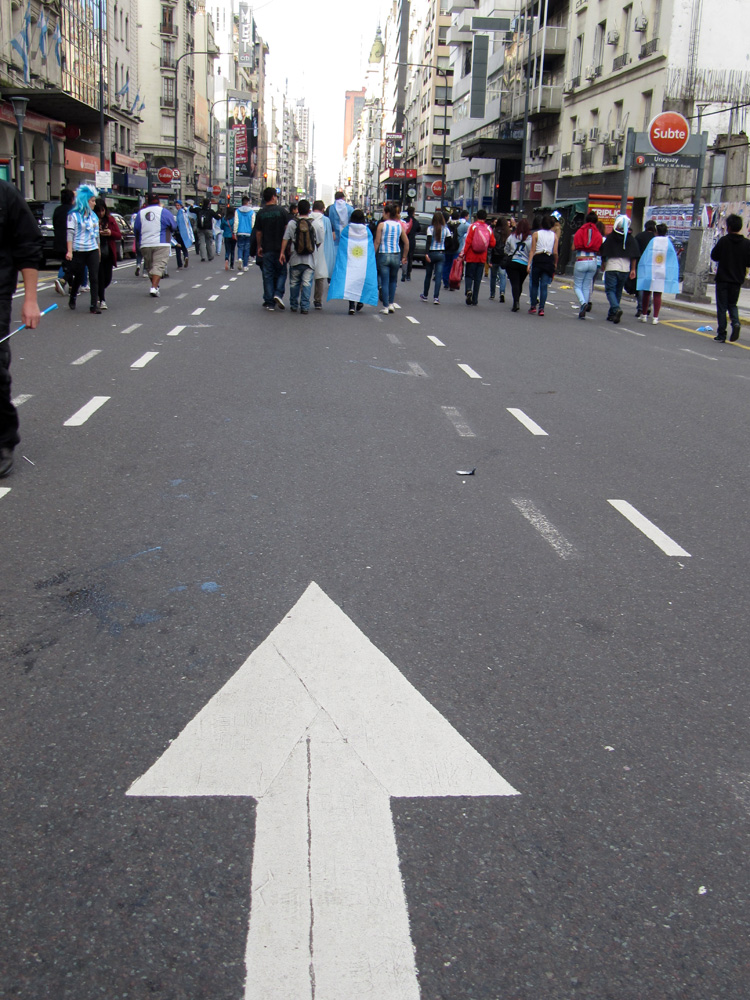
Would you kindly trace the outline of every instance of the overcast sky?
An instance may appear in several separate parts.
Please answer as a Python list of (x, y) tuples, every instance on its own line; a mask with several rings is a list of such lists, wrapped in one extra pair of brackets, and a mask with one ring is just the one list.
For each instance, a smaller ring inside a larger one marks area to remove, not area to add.
[(319, 184), (334, 186), (343, 157), (343, 134), (345, 91), (363, 88), (367, 61), (378, 24), (384, 25), (385, 2), (380, 0), (262, 0), (254, 9), (258, 31), (270, 48), (267, 66), (267, 80), (283, 91), (288, 80), (287, 92), (290, 99), (305, 98), (315, 126), (315, 157)]

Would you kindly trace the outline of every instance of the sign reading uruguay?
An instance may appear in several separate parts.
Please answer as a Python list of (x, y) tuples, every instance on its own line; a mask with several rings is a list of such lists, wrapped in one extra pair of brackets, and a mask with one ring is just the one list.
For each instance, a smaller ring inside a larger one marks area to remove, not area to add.
[(378, 302), (377, 272), (372, 234), (367, 226), (359, 223), (351, 223), (343, 229), (338, 243), (336, 259), (327, 297), (329, 301), (339, 299), (362, 303), (375, 306)]

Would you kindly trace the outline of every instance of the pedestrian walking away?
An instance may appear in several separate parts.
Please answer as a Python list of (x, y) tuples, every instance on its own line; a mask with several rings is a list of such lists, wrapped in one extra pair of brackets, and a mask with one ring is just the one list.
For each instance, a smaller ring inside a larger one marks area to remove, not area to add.
[[(43, 240), (35, 218), (23, 198), (14, 186), (0, 179), (0, 341), (9, 335), (13, 298), (16, 288), (18, 271), (23, 275), (24, 292), (21, 319), (28, 329), (35, 329), (39, 324), (40, 312), (37, 300), (38, 270), (41, 266), (43, 254)], [(0, 343), (0, 479), (9, 475), (13, 468), (14, 450), (20, 441), (18, 413), (11, 397), (11, 360), (10, 339)]]
[(70, 288), (69, 307), (75, 310), (77, 294), (83, 282), (86, 269), (88, 273), (90, 295), (90, 313), (101, 314), (99, 306), (98, 281), (100, 257), (99, 248), (99, 219), (94, 210), (97, 198), (97, 191), (88, 185), (80, 185), (76, 191), (76, 199), (73, 210), (67, 216), (67, 248), (66, 259), (71, 262), (72, 279)]
[(344, 191), (336, 191), (333, 204), (329, 206), (327, 213), (331, 222), (334, 241), (337, 244), (342, 229), (349, 223), (354, 207), (346, 202)]
[(327, 298), (328, 301), (339, 300), (348, 300), (350, 316), (360, 311), (365, 304), (377, 306), (378, 300), (378, 280), (373, 236), (362, 210), (355, 210), (352, 214), (350, 223), (341, 230)]
[(475, 222), (468, 228), (464, 241), (463, 249), (458, 254), (465, 260), (465, 270), (464, 274), (466, 305), (478, 305), (480, 288), (488, 253), (495, 244), (495, 237), (493, 232), (486, 221), (487, 212), (481, 208), (477, 213)]
[(408, 240), (399, 219), (398, 206), (390, 201), (385, 206), (384, 220), (378, 225), (374, 241), (374, 245), (381, 288), (381, 297), (383, 305), (382, 313), (386, 314), (396, 312), (395, 296), (398, 280), (399, 266), (405, 265), (408, 257)]
[(573, 275), (574, 290), (579, 304), (579, 319), (585, 319), (591, 298), (594, 279), (601, 262), (599, 254), (603, 238), (597, 226), (598, 218), (596, 212), (589, 212), (584, 223), (577, 231), (574, 237), (573, 244), (576, 256)]
[(173, 241), (176, 252), (178, 270), (183, 267), (187, 269), (189, 265), (189, 249), (194, 245), (195, 239), (190, 217), (182, 202), (178, 200), (174, 203), (176, 210), (174, 214), (177, 224), (177, 228), (173, 234)]
[(152, 194), (148, 199), (148, 203), (136, 215), (134, 225), (136, 248), (140, 250), (151, 280), (150, 295), (155, 298), (160, 295), (159, 284), (165, 273), (169, 256), (172, 233), (177, 229), (177, 221), (168, 209), (160, 207), (158, 194)]
[(75, 201), (75, 193), (70, 189), (65, 188), (61, 193), (61, 203), (54, 209), (52, 221), (54, 236), (53, 248), (55, 255), (60, 257), (61, 263), (57, 276), (54, 282), (55, 288), (58, 294), (65, 294), (66, 288), (70, 282), (69, 265), (66, 259), (67, 247), (67, 216), (72, 209)]
[(262, 193), (264, 205), (256, 214), (254, 231), (256, 238), (257, 256), (261, 261), (263, 280), (263, 307), (272, 312), (276, 308), (283, 310), (285, 306), (283, 299), (286, 286), (287, 271), (286, 264), (281, 261), (281, 248), (287, 224), (290, 216), (278, 203), (276, 188), (268, 187)]
[(336, 250), (334, 245), (331, 221), (325, 213), (325, 206), (323, 201), (318, 200), (313, 203), (313, 208), (311, 215), (316, 234), (317, 245), (314, 257), (314, 280), (313, 303), (316, 310), (322, 309), (322, 303), (326, 293), (326, 286), (329, 282), (334, 268), (336, 257)]
[(221, 227), (225, 254), (225, 261), (224, 266), (226, 270), (234, 269), (235, 257), (237, 242), (234, 232), (234, 227), (236, 212), (234, 206), (228, 206), (224, 215), (221, 221)]
[(736, 214), (731, 214), (726, 218), (727, 233), (718, 240), (711, 252), (711, 259), (718, 264), (715, 287), (717, 316), (717, 335), (714, 339), (720, 342), (726, 342), (728, 312), (731, 325), (730, 341), (736, 341), (740, 334), (740, 320), (737, 306), (740, 290), (745, 280), (750, 261), (750, 241), (742, 235), (743, 222), (742, 217)]
[(109, 211), (108, 207), (103, 199), (99, 198), (95, 204), (95, 211), (99, 219), (100, 233), (100, 259), (98, 281), (99, 309), (104, 310), (108, 308), (105, 297), (106, 290), (112, 282), (113, 269), (117, 266), (118, 247), (122, 237), (118, 223)]
[(458, 253), (460, 242), (457, 231), (460, 220), (460, 216), (458, 210), (454, 210), (450, 218), (446, 218), (445, 250), (445, 254), (443, 266), (443, 288), (450, 291), (449, 277), (453, 263)]
[(490, 299), (495, 300), (496, 289), (501, 303), (505, 303), (505, 294), (507, 283), (507, 273), (503, 266), (505, 258), (505, 245), (510, 234), (510, 228), (506, 219), (500, 218), (496, 222), (493, 228), (495, 239), (495, 245), (488, 256), (490, 285)]
[(638, 262), (637, 271), (637, 289), (643, 293), (641, 322), (647, 323), (653, 295), (653, 324), (658, 325), (663, 293), (674, 294), (679, 293), (679, 264), (675, 248), (668, 236), (668, 227), (664, 224), (659, 224), (656, 229), (656, 236), (650, 240)]
[(607, 296), (609, 307), (606, 319), (616, 324), (620, 322), (622, 311), (620, 305), (622, 294), (626, 281), (636, 279), (636, 267), (639, 254), (637, 242), (630, 232), (630, 219), (625, 215), (618, 215), (613, 230), (603, 241), (600, 251), (600, 255), (604, 264), (605, 292)]
[(234, 214), (232, 225), (233, 236), (236, 240), (238, 263), (238, 270), (246, 269), (249, 265), (251, 237), (254, 226), (256, 214), (250, 205), (250, 200), (248, 196), (243, 196), (241, 205)]
[(285, 230), (281, 248), (280, 259), (282, 264), (289, 262), (290, 310), (302, 314), (307, 314), (309, 310), (314, 274), (314, 256), (317, 245), (317, 239), (313, 220), (310, 216), (310, 202), (303, 198), (298, 204), (298, 216), (290, 219)]
[(558, 251), (558, 238), (554, 230), (555, 220), (552, 215), (545, 215), (542, 219), (540, 228), (533, 233), (529, 258), (528, 269), (530, 273), (530, 313), (537, 313), (538, 305), (538, 316), (544, 316), (548, 288), (553, 280), (557, 265)]
[(513, 301), (512, 312), (518, 312), (520, 308), (520, 298), (524, 282), (528, 273), (528, 265), (531, 246), (530, 224), (526, 218), (520, 218), (516, 224), (514, 231), (509, 237), (505, 245), (506, 269), (511, 287)]
[(219, 218), (216, 212), (211, 208), (210, 199), (206, 197), (197, 211), (197, 228), (196, 232), (197, 250), (202, 262), (214, 260), (214, 221)]
[(415, 209), (411, 204), (407, 209), (407, 218), (402, 223), (407, 236), (408, 244), (408, 254), (406, 267), (402, 269), (402, 281), (410, 281), (413, 265), (413, 259), (416, 243), (416, 237), (421, 231), (421, 225), (415, 217)]
[[(648, 219), (644, 225), (643, 231), (636, 235), (635, 238), (639, 251), (639, 260), (645, 251), (647, 246), (656, 234), (656, 222), (652, 219)], [(636, 290), (637, 303), (636, 312), (636, 319), (640, 318), (643, 311), (642, 307), (643, 301), (643, 291)], [(645, 314), (648, 315), (648, 310)]]
[(428, 251), (425, 258), (425, 272), (424, 289), (420, 297), (424, 301), (428, 301), (430, 287), (434, 270), (434, 293), (433, 302), (438, 305), (445, 257), (445, 238), (447, 227), (442, 212), (438, 211), (433, 214), (432, 223), (427, 229), (427, 247)]

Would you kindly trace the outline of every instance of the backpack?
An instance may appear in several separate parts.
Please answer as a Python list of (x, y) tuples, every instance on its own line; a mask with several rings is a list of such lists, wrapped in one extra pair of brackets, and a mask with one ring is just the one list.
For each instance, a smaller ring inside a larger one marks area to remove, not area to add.
[(472, 253), (481, 254), (485, 254), (489, 246), (490, 238), (490, 230), (485, 224), (475, 224), (473, 228), (471, 246)]
[(296, 255), (309, 255), (315, 252), (316, 246), (316, 241), (313, 226), (313, 220), (306, 217), (296, 219), (296, 228), (294, 238), (294, 247)]
[(449, 253), (458, 251), (459, 241), (456, 231), (456, 222), (448, 221), (445, 228), (445, 252)]

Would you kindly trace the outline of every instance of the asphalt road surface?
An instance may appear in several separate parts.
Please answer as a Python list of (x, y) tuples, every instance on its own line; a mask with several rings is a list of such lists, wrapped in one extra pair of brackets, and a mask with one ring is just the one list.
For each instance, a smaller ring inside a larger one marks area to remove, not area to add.
[[(580, 322), (569, 283), (556, 281), (543, 319), (489, 300), (486, 281), (476, 309), (446, 291), (439, 306), (420, 302), (422, 271), (399, 289), (400, 312), (347, 314), (342, 302), (306, 316), (262, 311), (258, 268), (240, 276), (194, 258), (187, 272), (174, 270), (155, 301), (130, 264), (117, 268), (104, 315), (69, 310), (46, 279), (40, 302), (61, 308), (11, 341), (22, 435), (14, 473), (0, 484), (2, 551), (0, 650), (3, 665), (0, 996), (28, 1000), (233, 1000), (266, 994), (296, 1000), (640, 1000), (746, 998), (750, 992), (748, 663), (748, 344), (717, 346), (692, 318), (636, 324), (629, 305), (619, 327), (604, 322), (603, 296)], [(335, 739), (363, 772), (348, 785), (318, 778), (316, 751)], [(270, 857), (297, 830), (301, 882), (285, 882)], [(258, 956), (282, 977), (301, 961), (303, 986), (261, 989)], [(169, 776), (141, 795), (137, 784), (172, 745)], [(278, 777), (267, 800), (289, 803), (265, 826), (261, 864), (259, 799)], [(391, 875), (397, 850), (395, 889), (380, 893), (371, 860), (380, 850)], [(377, 907), (385, 930), (368, 935), (360, 895)], [(341, 867), (349, 888), (326, 899), (327, 875)], [(370, 779), (386, 797), (386, 818), (371, 812)], [(285, 944), (286, 913), (300, 919), (301, 937)], [(348, 809), (356, 836), (335, 823)], [(319, 601), (306, 619), (305, 594)]]

